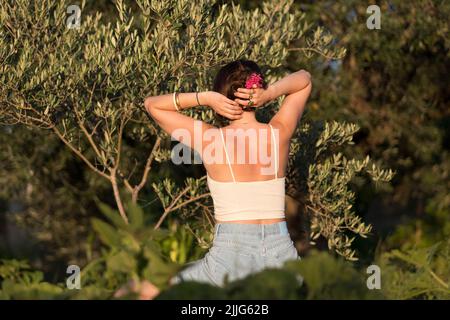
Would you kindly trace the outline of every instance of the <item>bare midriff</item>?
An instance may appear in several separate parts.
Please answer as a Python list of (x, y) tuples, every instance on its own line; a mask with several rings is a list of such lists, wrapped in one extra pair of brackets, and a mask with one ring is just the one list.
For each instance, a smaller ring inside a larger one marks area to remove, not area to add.
[(226, 221), (222, 221), (216, 220), (217, 223), (229, 223), (248, 224), (271, 224), (285, 221), (285, 219), (283, 218), (279, 218), (275, 219), (267, 219), (249, 220), (242, 220)]

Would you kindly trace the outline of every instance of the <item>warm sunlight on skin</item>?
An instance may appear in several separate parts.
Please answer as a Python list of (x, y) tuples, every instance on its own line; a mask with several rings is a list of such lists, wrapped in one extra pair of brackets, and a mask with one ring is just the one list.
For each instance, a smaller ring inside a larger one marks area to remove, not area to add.
[[(222, 164), (226, 163), (223, 151), (222, 141), (218, 130), (213, 129), (209, 129), (202, 131), (202, 125), (201, 121), (195, 121), (194, 126), (194, 135), (192, 138), (189, 131), (185, 129), (177, 129), (173, 131), (171, 137), (173, 141), (180, 141), (180, 143), (174, 146), (172, 150), (172, 162), (175, 164), (192, 164), (192, 149), (187, 146), (194, 144), (198, 153), (202, 155), (200, 161), (193, 163), (198, 164)], [(239, 128), (237, 129), (227, 128), (222, 130), (227, 138), (227, 147), (230, 151), (230, 162), (236, 164), (256, 164), (269, 165), (268, 170), (262, 169), (261, 174), (265, 172), (273, 172), (273, 161), (270, 150), (266, 147), (270, 140), (270, 130), (265, 128), (260, 129), (254, 128)], [(276, 138), (277, 144), (279, 144), (279, 130), (275, 129), (274, 133)]]
[[(269, 137), (267, 125), (260, 123), (256, 120), (254, 108), (250, 112), (242, 110), (250, 104), (250, 97), (252, 107), (258, 108), (282, 95), (287, 95), (279, 110), (271, 120), (269, 124), (274, 128), (275, 140), (280, 150), (280, 163), (286, 168), (290, 137), (294, 132), (300, 119), (311, 91), (311, 76), (306, 70), (300, 70), (289, 75), (264, 89), (252, 84), (252, 88), (239, 88), (233, 93), (236, 99), (232, 100), (217, 92), (209, 91), (197, 93), (181, 93), (177, 96), (169, 94), (145, 98), (145, 108), (153, 118), (173, 139), (181, 141), (172, 151), (172, 159), (177, 165), (186, 162), (190, 163), (192, 157), (190, 151), (185, 146), (192, 148), (201, 156), (201, 160), (194, 158), (195, 163), (203, 162), (210, 177), (221, 180), (228, 176), (228, 171), (223, 154), (223, 142), (226, 142), (226, 147), (230, 155), (230, 165), (236, 166), (239, 173), (247, 172), (242, 176), (243, 181), (262, 180), (267, 180), (267, 176), (273, 175), (273, 165), (272, 152), (267, 148)], [(210, 107), (217, 113), (229, 119), (231, 124), (221, 130), (207, 123), (194, 119), (177, 111), (197, 106), (199, 102)], [(270, 219), (258, 219), (226, 221), (227, 223), (260, 224), (269, 224), (284, 221), (284, 217)], [(222, 142), (218, 137), (224, 134), (225, 138)], [(257, 174), (250, 175), (255, 169), (259, 170)], [(179, 106), (174, 106), (177, 102), (179, 98)], [(235, 146), (235, 137), (238, 143)], [(270, 162), (269, 168), (265, 165)], [(215, 218), (218, 222), (222, 220)]]

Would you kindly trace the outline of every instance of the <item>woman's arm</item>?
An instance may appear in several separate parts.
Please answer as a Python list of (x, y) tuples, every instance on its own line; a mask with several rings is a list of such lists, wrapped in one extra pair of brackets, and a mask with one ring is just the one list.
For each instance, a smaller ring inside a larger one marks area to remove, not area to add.
[(287, 95), (282, 104), (279, 110), (269, 122), (280, 130), (280, 137), (286, 141), (290, 139), (295, 130), (303, 112), (312, 87), (311, 80), (311, 75), (306, 70), (301, 70), (288, 75), (270, 86), (266, 89), (253, 87), (255, 89), (238, 88), (234, 94), (237, 98), (234, 100), (242, 105), (246, 106), (249, 102), (250, 95), (253, 91), (252, 98), (253, 106), (260, 107), (266, 103), (283, 95)]
[(312, 88), (311, 75), (306, 70), (301, 70), (291, 74), (276, 82), (268, 88), (269, 95), (271, 99), (275, 99), (283, 95), (287, 95), (284, 100), (279, 110), (270, 121), (270, 123), (276, 126), (280, 131), (281, 138), (290, 139), (295, 131), (303, 113)]
[[(187, 130), (190, 135), (190, 141), (181, 141), (192, 148), (194, 147), (194, 131), (195, 123), (200, 124), (202, 137), (204, 131), (215, 127), (199, 120), (196, 120), (177, 111), (173, 102), (173, 94), (166, 94), (164, 95), (147, 97), (144, 103), (145, 109), (164, 131), (171, 135), (178, 129), (182, 129)], [(212, 91), (198, 92), (198, 97), (200, 105), (209, 106), (220, 114), (230, 119), (238, 119), (242, 117), (242, 110), (235, 101), (229, 99), (219, 93)], [(198, 106), (196, 93), (179, 93), (180, 111), (186, 109)], [(178, 133), (173, 136), (178, 140)]]
[(309, 85), (311, 81), (311, 77), (310, 73), (305, 70), (300, 70), (288, 75), (276, 82), (270, 85), (267, 89), (270, 99), (273, 100), (283, 95), (289, 95), (295, 93), (304, 89)]

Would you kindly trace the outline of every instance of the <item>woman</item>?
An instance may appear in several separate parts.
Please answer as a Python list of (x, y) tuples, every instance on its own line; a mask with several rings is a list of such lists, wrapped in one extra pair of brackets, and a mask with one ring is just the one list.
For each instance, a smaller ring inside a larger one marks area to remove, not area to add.
[[(287, 165), (290, 141), (303, 112), (312, 87), (309, 73), (303, 70), (297, 71), (270, 85), (266, 84), (260, 69), (254, 61), (238, 60), (230, 63), (221, 68), (216, 77), (212, 91), (192, 93), (177, 93), (145, 98), (145, 108), (162, 129), (173, 136), (178, 128), (194, 137), (194, 132), (201, 131), (201, 139), (187, 139), (182, 142), (201, 154), (207, 173), (207, 181), (214, 204), (216, 224), (213, 245), (203, 259), (190, 263), (170, 281), (174, 284), (186, 280), (211, 283), (222, 287), (226, 280), (232, 281), (269, 267), (281, 267), (286, 260), (300, 259), (287, 230), (284, 210), (285, 190), (285, 170)], [(229, 120), (229, 124), (220, 129), (177, 112), (200, 105), (211, 107), (218, 115)], [(286, 96), (279, 110), (267, 124), (256, 121), (255, 110), (282, 95)], [(205, 150), (211, 150), (211, 136), (217, 137), (213, 154), (218, 161), (210, 161), (211, 153), (207, 158)], [(270, 166), (261, 159), (268, 153)], [(261, 157), (255, 158), (255, 153)]]

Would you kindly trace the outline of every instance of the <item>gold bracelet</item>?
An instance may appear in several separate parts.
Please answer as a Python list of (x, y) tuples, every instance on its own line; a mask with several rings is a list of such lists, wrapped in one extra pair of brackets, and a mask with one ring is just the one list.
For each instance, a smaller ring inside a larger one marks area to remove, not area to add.
[(199, 107), (201, 105), (199, 99), (199, 92), (196, 92), (196, 99)]
[(181, 109), (181, 105), (179, 99), (179, 94), (181, 93), (177, 92), (176, 99), (176, 103), (178, 108), (177, 109), (177, 110)]
[(172, 99), (173, 97), (173, 103), (176, 110), (179, 111), (179, 107), (178, 107), (176, 99), (177, 98), (177, 94), (176, 90), (173, 94)]

